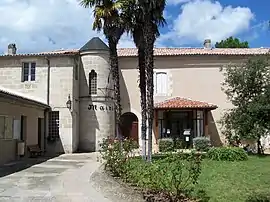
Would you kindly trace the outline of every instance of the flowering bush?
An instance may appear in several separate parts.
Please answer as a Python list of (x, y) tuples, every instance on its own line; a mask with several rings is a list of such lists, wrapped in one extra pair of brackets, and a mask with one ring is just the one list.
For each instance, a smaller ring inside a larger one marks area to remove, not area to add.
[(103, 139), (102, 143), (100, 145), (101, 148), (100, 151), (102, 157), (105, 161), (105, 169), (110, 171), (114, 176), (119, 177), (123, 175), (124, 173), (124, 165), (127, 160), (133, 155), (132, 151), (136, 148), (138, 148), (138, 144), (134, 141), (127, 139), (125, 139), (121, 141), (117, 139), (113, 139), (108, 137), (108, 138)]

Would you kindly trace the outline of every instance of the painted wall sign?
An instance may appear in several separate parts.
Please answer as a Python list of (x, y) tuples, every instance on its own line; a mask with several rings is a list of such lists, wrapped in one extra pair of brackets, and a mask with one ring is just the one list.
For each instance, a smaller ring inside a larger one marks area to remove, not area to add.
[(92, 110), (107, 111), (112, 111), (115, 109), (111, 106), (103, 105), (99, 106), (91, 104), (88, 105), (88, 110)]

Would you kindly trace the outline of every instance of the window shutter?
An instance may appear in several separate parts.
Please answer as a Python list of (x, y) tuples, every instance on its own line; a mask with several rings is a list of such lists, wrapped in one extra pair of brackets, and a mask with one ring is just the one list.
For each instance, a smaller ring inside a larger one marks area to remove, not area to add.
[(167, 74), (165, 73), (160, 74), (162, 75), (162, 92), (161, 93), (165, 95), (167, 94), (167, 82), (168, 84), (167, 79)]
[(157, 81), (156, 77), (157, 75), (155, 71), (153, 75), (154, 91), (154, 96), (157, 92)]
[(24, 63), (22, 63), (21, 70), (21, 82), (24, 82)]
[(4, 116), (0, 116), (0, 139), (4, 139), (5, 137), (5, 117)]
[(5, 117), (5, 139), (13, 139), (13, 118), (11, 117)]
[(31, 74), (31, 81), (35, 81), (36, 67), (36, 63), (31, 63), (30, 76)]
[(162, 92), (162, 73), (158, 72), (160, 73), (157, 73), (157, 94), (161, 94)]
[(167, 94), (167, 73), (165, 72), (159, 72), (158, 71), (157, 76), (156, 80), (157, 78), (156, 84), (157, 82), (157, 89), (156, 87), (157, 91), (156, 92), (158, 93), (156, 94), (160, 94), (164, 95)]

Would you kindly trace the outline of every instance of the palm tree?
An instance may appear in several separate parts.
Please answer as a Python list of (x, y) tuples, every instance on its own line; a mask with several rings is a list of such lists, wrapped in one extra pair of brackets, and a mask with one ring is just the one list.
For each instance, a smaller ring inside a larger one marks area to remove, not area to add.
[(145, 60), (146, 78), (147, 94), (147, 98), (148, 130), (148, 161), (151, 162), (152, 160), (152, 130), (154, 115), (154, 102), (153, 98), (154, 86), (153, 80), (154, 58), (154, 44), (156, 40), (157, 36), (156, 34), (159, 26), (165, 23), (163, 16), (163, 12), (165, 8), (166, 4), (166, 0), (138, 0), (138, 7), (140, 8), (142, 15), (141, 14), (143, 25), (143, 35)]
[[(122, 11), (122, 18), (125, 22), (127, 32), (131, 32), (135, 44), (138, 50), (138, 61), (140, 80), (140, 84), (139, 84), (141, 95), (141, 109), (142, 119), (141, 132), (143, 147), (142, 151), (144, 160), (146, 157), (146, 148), (147, 122), (147, 87), (149, 90), (149, 85), (153, 87), (153, 81), (149, 83), (147, 84), (146, 80), (147, 76), (146, 65), (146, 53), (145, 51), (146, 49), (144, 33), (145, 24), (144, 17), (144, 11), (142, 5), (141, 6), (137, 0), (130, 0), (125, 2), (129, 4), (123, 4)], [(163, 9), (162, 12), (156, 12), (152, 15), (152, 19), (151, 23), (153, 30), (155, 40), (160, 34), (158, 28), (159, 25), (165, 25), (165, 20), (162, 15)], [(150, 119), (151, 123), (148, 122), (149, 128), (150, 133), (149, 138), (148, 152), (152, 150), (152, 129), (153, 115), (149, 114), (149, 110), (148, 111), (148, 116)], [(153, 110), (153, 103), (151, 108), (148, 103), (148, 108)], [(151, 152), (149, 156), (149, 161), (151, 161)], [(152, 67), (152, 75), (153, 73), (153, 65)], [(152, 97), (152, 104), (153, 102), (153, 95)], [(151, 79), (153, 80), (153, 74)], [(149, 96), (148, 99), (149, 102)]]
[(122, 0), (81, 0), (80, 4), (84, 7), (89, 8), (94, 8), (94, 18), (93, 29), (99, 31), (103, 30), (104, 34), (108, 41), (110, 52), (110, 63), (114, 84), (114, 88), (116, 103), (116, 131), (118, 131), (122, 109), (121, 107), (120, 86), (119, 63), (118, 61), (117, 46), (118, 43), (125, 30), (121, 23), (120, 14), (120, 10), (122, 6)]
[(142, 24), (138, 22), (139, 23), (135, 24), (133, 31), (132, 29), (132, 34), (134, 42), (137, 48), (138, 54), (139, 77), (139, 81), (140, 81), (139, 85), (141, 96), (141, 108), (142, 122), (141, 129), (142, 143), (142, 147), (143, 159), (146, 160), (146, 147), (147, 119), (146, 100), (146, 77), (145, 58), (145, 50), (143, 34), (143, 29)]
[(144, 48), (143, 28), (143, 24), (141, 16), (141, 13), (136, 4), (136, 0), (127, 0), (123, 3), (122, 7), (122, 11), (121, 16), (122, 19), (125, 23), (126, 32), (132, 35), (135, 46), (136, 45), (138, 53), (138, 57), (139, 77), (139, 85), (141, 96), (141, 110), (142, 120), (141, 129), (142, 151), (142, 157), (145, 161), (146, 159), (146, 141), (147, 125), (146, 127), (147, 122), (146, 99), (146, 82), (145, 59)]

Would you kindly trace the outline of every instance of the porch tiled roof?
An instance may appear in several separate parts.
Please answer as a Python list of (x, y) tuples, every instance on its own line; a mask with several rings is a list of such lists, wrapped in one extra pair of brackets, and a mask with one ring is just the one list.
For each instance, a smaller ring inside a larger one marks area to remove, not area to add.
[(211, 104), (206, 102), (198, 101), (193, 100), (179, 97), (174, 97), (176, 98), (172, 98), (159, 103), (156, 103), (155, 105), (155, 109), (198, 109), (196, 108), (205, 109), (216, 109), (217, 107), (217, 105)]

